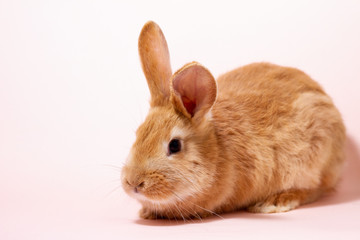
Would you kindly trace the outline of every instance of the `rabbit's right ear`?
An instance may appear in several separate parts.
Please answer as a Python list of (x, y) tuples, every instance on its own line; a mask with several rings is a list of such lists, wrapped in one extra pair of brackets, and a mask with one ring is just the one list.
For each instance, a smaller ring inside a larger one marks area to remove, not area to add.
[(155, 22), (149, 21), (144, 26), (140, 34), (138, 44), (138, 48), (142, 66), (143, 71), (147, 80), (148, 85), (150, 90), (151, 97), (150, 106), (160, 106), (168, 103), (170, 94), (169, 81), (172, 74), (169, 53), (167, 43), (165, 38), (159, 26)]
[(193, 120), (194, 123), (198, 123), (202, 121), (206, 115), (211, 109), (216, 100), (217, 92), (217, 87), (216, 82), (214, 78), (210, 72), (203, 66), (196, 62), (191, 63), (187, 64), (173, 75), (171, 80), (172, 84), (172, 94), (171, 101), (174, 107), (185, 116)]

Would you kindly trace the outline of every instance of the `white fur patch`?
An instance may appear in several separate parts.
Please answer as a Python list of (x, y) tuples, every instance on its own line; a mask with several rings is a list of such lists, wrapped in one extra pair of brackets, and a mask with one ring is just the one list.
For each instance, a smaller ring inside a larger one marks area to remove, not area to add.
[(211, 110), (210, 110), (206, 113), (205, 118), (207, 121), (211, 121), (212, 119), (212, 114)]
[(185, 129), (182, 129), (176, 126), (172, 129), (170, 136), (170, 140), (175, 138), (184, 139), (187, 135), (187, 133)]
[(285, 205), (278, 205), (269, 204), (271, 205), (261, 203), (254, 206), (249, 209), (253, 212), (260, 213), (275, 213), (286, 212), (291, 210), (299, 206), (299, 201), (295, 200), (294, 200)]
[(125, 161), (125, 165), (129, 165), (129, 164), (131, 161), (133, 157), (132, 149), (127, 157), (126, 157)]

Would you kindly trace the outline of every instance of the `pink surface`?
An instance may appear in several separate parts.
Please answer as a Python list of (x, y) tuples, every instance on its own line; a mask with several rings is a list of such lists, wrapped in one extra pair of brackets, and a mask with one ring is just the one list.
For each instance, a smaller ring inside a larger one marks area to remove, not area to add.
[[(126, 3), (119, 1), (0, 1), (0, 239), (212, 239), (360, 239), (360, 102), (360, 1), (253, 1), (213, 3), (209, 1), (163, 1), (133, 1)], [(119, 185), (119, 170), (134, 139), (134, 131), (146, 115), (149, 95), (137, 55), (137, 38), (142, 25), (149, 19), (155, 20), (162, 28), (168, 40), (174, 71), (188, 61), (196, 60), (208, 67), (215, 76), (235, 67), (256, 61), (267, 61), (300, 68), (322, 84), (342, 113), (348, 130), (347, 161), (343, 179), (337, 192), (318, 201), (287, 213), (266, 215), (241, 212), (223, 215), (223, 219), (215, 217), (201, 221), (149, 221), (139, 219), (137, 215), (140, 205), (125, 195)]]

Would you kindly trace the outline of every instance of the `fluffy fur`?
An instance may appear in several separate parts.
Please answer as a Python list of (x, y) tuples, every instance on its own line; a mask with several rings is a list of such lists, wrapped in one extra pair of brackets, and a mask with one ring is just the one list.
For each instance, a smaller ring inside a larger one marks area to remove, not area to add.
[[(126, 192), (140, 201), (143, 206), (139, 216), (150, 219), (161, 218), (177, 219), (200, 218), (245, 208), (250, 211), (263, 213), (288, 211), (300, 205), (316, 200), (322, 193), (332, 190), (338, 182), (343, 163), (343, 148), (345, 137), (345, 130), (340, 114), (322, 88), (306, 74), (296, 69), (279, 66), (267, 63), (255, 63), (236, 69), (221, 76), (216, 81), (207, 69), (195, 62), (186, 65), (172, 75), (167, 45), (161, 29), (153, 22), (147, 22), (139, 36), (139, 51), (143, 70), (147, 80), (151, 94), (151, 108), (145, 121), (136, 132), (137, 137), (125, 166), (122, 171), (122, 183)], [(169, 154), (168, 143), (175, 138), (180, 140), (182, 148), (179, 153)]]

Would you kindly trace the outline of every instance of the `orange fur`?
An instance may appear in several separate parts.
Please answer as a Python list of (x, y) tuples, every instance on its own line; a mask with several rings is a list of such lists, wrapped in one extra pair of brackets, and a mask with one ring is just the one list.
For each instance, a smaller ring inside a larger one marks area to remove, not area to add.
[[(317, 199), (322, 193), (333, 189), (338, 181), (343, 163), (343, 146), (345, 138), (345, 129), (340, 114), (330, 99), (319, 85), (308, 76), (299, 70), (266, 63), (255, 63), (234, 70), (219, 77), (216, 83), (208, 70), (194, 62), (186, 65), (172, 76), (166, 42), (160, 29), (154, 22), (148, 22), (144, 27), (139, 39), (139, 50), (143, 68), (151, 94), (151, 109), (146, 119), (137, 131), (137, 137), (122, 173), (123, 186), (126, 192), (140, 201), (143, 207), (139, 215), (144, 218), (165, 218), (174, 219), (199, 218), (245, 208), (253, 212), (283, 212)], [(180, 139), (182, 148), (177, 154), (169, 154), (168, 145), (172, 139)]]

